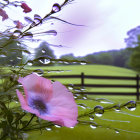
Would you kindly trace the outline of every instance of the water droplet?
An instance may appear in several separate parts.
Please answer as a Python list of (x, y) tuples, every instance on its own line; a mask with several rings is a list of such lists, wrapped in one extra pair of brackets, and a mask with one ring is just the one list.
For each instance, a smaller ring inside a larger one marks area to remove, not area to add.
[(77, 105), (84, 109), (88, 108), (87, 105), (83, 104), (85, 103), (81, 103)]
[(78, 62), (73, 62), (73, 64), (76, 64)]
[(52, 8), (52, 12), (54, 12), (55, 13), (60, 11), (61, 10), (61, 6), (57, 3), (55, 3)]
[(136, 102), (134, 101), (129, 101), (129, 102), (125, 104), (126, 108), (130, 110), (130, 111), (134, 111), (136, 108)]
[(88, 98), (85, 96), (82, 98), (85, 100)]
[(30, 62), (27, 63), (28, 66), (32, 66), (34, 64)]
[(89, 119), (93, 121), (94, 120), (94, 116), (93, 115), (89, 115)]
[(51, 62), (50, 59), (43, 59), (38, 61), (41, 63), (44, 64), (49, 64)]
[(14, 30), (13, 37), (17, 37), (21, 35), (23, 33), (21, 31), (17, 30), (15, 32)]
[(23, 58), (21, 57), (17, 57), (17, 59), (21, 60)]
[(46, 50), (44, 49), (42, 49), (42, 53), (46, 53)]
[(74, 99), (77, 99), (79, 97), (76, 95), (74, 95)]
[(120, 105), (115, 105), (114, 108), (116, 112), (117, 110), (117, 112), (121, 110)]
[(96, 129), (97, 127), (97, 126), (92, 124), (89, 126), (93, 129)]
[(72, 90), (74, 88), (72, 87), (68, 87), (69, 90)]
[(48, 128), (44, 128), (48, 131), (52, 131), (52, 128), (46, 127)]
[(64, 61), (64, 64), (69, 64), (69, 62)]
[(63, 61), (59, 61), (59, 63), (63, 63)]
[(32, 72), (38, 75), (38, 76), (42, 76), (44, 73), (45, 72), (41, 69), (37, 69)]
[(96, 105), (98, 106), (95, 106), (94, 110), (95, 114), (97, 117), (101, 117), (102, 116), (104, 112), (104, 108), (102, 106)]
[(17, 87), (23, 87), (22, 84), (18, 84), (20, 85), (17, 85)]
[(107, 99), (103, 98), (97, 98), (96, 101), (97, 101), (104, 104), (115, 104), (113, 102)]
[(0, 56), (1, 57), (7, 57), (7, 56), (3, 54), (1, 55)]
[(83, 91), (87, 90), (85, 88), (81, 88), (82, 92)]
[(116, 134), (121, 133), (117, 130), (115, 130), (115, 133), (118, 133)]
[(82, 92), (81, 91), (80, 89), (74, 89), (74, 91), (78, 92)]
[(62, 127), (59, 125), (54, 125), (55, 127), (60, 128)]
[(107, 104), (114, 104), (112, 102), (102, 101), (100, 101), (100, 103)]
[(75, 127), (68, 127), (72, 129)]
[(82, 65), (86, 65), (86, 63), (84, 62), (79, 63)]

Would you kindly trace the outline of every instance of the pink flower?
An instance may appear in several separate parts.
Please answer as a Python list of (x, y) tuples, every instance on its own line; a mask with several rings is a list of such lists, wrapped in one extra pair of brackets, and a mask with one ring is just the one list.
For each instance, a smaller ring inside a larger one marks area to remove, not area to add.
[(24, 27), (22, 23), (19, 21), (14, 21), (15, 25), (16, 23), (16, 28), (21, 29)]
[(0, 16), (2, 16), (2, 21), (3, 21), (9, 18), (8, 17), (8, 16), (4, 10), (0, 8)]
[(23, 78), (19, 78), (18, 82), (19, 82), (23, 85), (25, 94), (25, 98), (22, 94), (22, 93), (17, 90), (17, 94), (22, 108), (23, 109), (34, 114), (39, 117), (45, 120), (51, 121), (62, 126), (71, 127), (75, 126), (77, 123), (78, 110), (72, 94), (66, 87), (59, 82), (57, 81), (53, 83), (51, 83), (51, 80), (46, 79), (42, 77), (40, 77), (35, 74), (31, 74)]
[(28, 13), (32, 11), (32, 10), (26, 3), (22, 3), (21, 6), (21, 8), (25, 9), (23, 11), (23, 12)]

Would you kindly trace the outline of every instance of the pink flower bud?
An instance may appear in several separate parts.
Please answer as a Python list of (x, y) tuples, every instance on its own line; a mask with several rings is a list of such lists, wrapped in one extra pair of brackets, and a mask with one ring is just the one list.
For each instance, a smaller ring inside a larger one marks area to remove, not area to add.
[(2, 16), (2, 21), (3, 21), (9, 18), (8, 17), (8, 16), (4, 10), (0, 8), (0, 16)]
[(21, 29), (24, 27), (22, 23), (19, 21), (14, 21), (15, 25), (16, 23), (16, 28)]
[(32, 10), (26, 3), (22, 3), (21, 6), (21, 8), (25, 9), (23, 11), (23, 12), (28, 13), (32, 11)]

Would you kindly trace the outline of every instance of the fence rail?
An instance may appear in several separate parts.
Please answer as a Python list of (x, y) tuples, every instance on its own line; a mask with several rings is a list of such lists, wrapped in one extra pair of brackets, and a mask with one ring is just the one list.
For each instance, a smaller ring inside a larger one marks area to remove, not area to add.
[[(79, 78), (81, 79), (81, 83), (79, 84), (74, 84), (75, 87), (87, 87), (100, 88), (98, 87), (107, 88), (131, 88), (136, 89), (136, 92), (84, 92), (84, 94), (95, 95), (123, 95), (132, 96), (136, 96), (136, 99), (139, 100), (140, 92), (139, 94), (139, 89), (140, 87), (139, 82), (140, 78), (139, 75), (133, 76), (135, 77), (125, 76), (100, 76), (86, 75), (83, 73), (79, 74), (81, 75), (52, 75), (48, 77), (51, 78)], [(124, 84), (126, 85), (116, 84), (85, 84), (84, 80), (86, 79), (97, 79), (104, 80), (102, 79), (113, 80), (132, 80), (136, 82), (135, 86), (134, 83), (133, 85), (131, 84), (128, 85)]]

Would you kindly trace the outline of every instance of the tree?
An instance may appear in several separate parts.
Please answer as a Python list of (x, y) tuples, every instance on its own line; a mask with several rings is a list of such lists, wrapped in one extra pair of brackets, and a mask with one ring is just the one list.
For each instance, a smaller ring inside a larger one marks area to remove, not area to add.
[(43, 59), (41, 59), (33, 65), (44, 66), (45, 62), (47, 63), (45, 64), (52, 65), (49, 63), (51, 63), (50, 59), (54, 59), (57, 57), (54, 55), (54, 51), (50, 48), (48, 43), (46, 42), (42, 42), (39, 46), (39, 47), (35, 49), (35, 59), (40, 58), (38, 57), (43, 57)]
[(125, 39), (125, 41), (127, 45), (127, 47), (131, 47), (133, 52), (130, 59), (130, 66), (135, 70), (140, 72), (140, 26), (136, 26), (138, 27), (134, 28), (127, 32), (128, 38)]
[[(18, 43), (20, 42), (17, 42), (17, 41), (13, 39), (14, 40), (9, 41), (11, 42), (3, 48), (2, 49), (0, 52), (0, 65), (8, 65), (6, 66), (10, 65), (14, 66), (20, 63), (22, 58), (22, 48)], [(1, 38), (0, 41), (0, 46), (4, 45), (3, 44), (3, 42), (8, 42), (8, 39), (6, 38)]]
[[(66, 60), (77, 60), (75, 56), (71, 53), (70, 54), (62, 55), (60, 58), (60, 59), (68, 61)], [(61, 64), (64, 65), (73, 65), (78, 63), (65, 63), (67, 64), (63, 63)]]
[(113, 60), (112, 56), (108, 53), (106, 52), (102, 52), (104, 53), (99, 54), (97, 58), (98, 62), (98, 63), (108, 65), (112, 65), (113, 61)]
[(130, 66), (133, 68), (135, 68), (133, 69), (139, 72), (140, 72), (140, 46), (137, 46), (134, 50), (131, 56), (130, 61)]
[(93, 54), (89, 54), (85, 56), (85, 60), (90, 63), (97, 64), (98, 63), (97, 56)]

